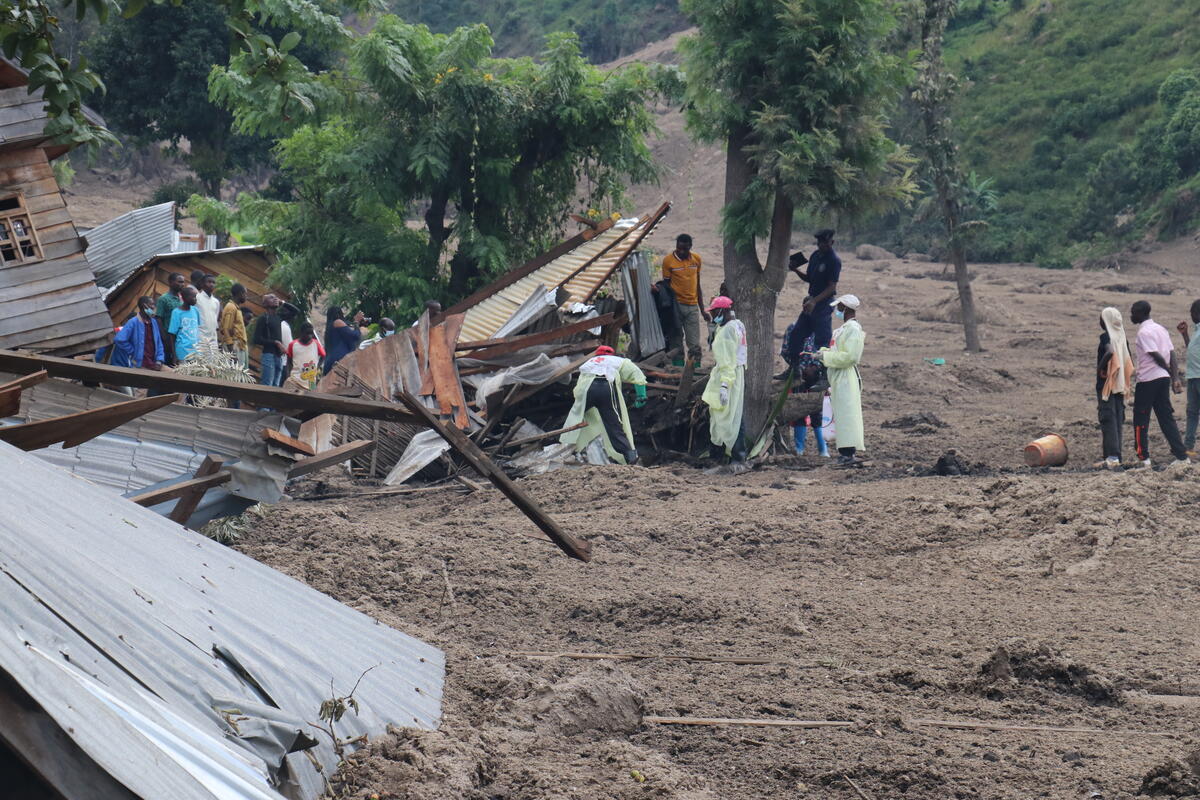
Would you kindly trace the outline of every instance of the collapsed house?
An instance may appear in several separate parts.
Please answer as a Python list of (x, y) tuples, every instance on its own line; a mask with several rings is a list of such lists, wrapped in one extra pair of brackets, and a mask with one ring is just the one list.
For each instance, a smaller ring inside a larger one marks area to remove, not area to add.
[[(296, 581), (36, 457), (0, 442), (0, 601), (11, 623), (0, 632), (0, 766), (10, 790), (88, 800), (167, 798), (175, 800), (320, 797), (344, 753), (392, 725), (434, 730), (439, 722), (445, 657), (439, 650), (377, 622)], [(319, 728), (322, 704), (351, 694), (358, 705), (333, 724)]]
[[(651, 380), (651, 404), (635, 412), (635, 429), (651, 450), (690, 449), (689, 436), (694, 427), (693, 406), (702, 387), (689, 368), (674, 371), (663, 356), (666, 340), (653, 294), (650, 260), (639, 247), (670, 211), (666, 203), (649, 215), (595, 224), (448, 308), (435, 318), (425, 313), (413, 327), (340, 359), (318, 388), (384, 400), (405, 391), (415, 396), (439, 419), (460, 429), (517, 473), (545, 470), (572, 458), (571, 448), (554, 444), (572, 400), (570, 379), (599, 344), (618, 345), (641, 363)], [(357, 472), (392, 486), (418, 476), (433, 478), (456, 473), (463, 466), (449, 459), (447, 442), (419, 427), (344, 417), (314, 422), (333, 443), (369, 437), (379, 441), (378, 449), (353, 461)], [(593, 463), (607, 460), (597, 446), (587, 456)]]
[[(14, 62), (0, 58), (0, 348), (19, 348), (53, 354), (70, 354), (94, 350), (111, 340), (112, 326), (98, 290), (81, 240), (54, 174), (50, 161), (67, 153), (69, 146), (54, 143), (46, 132), (48, 121), (42, 89), (29, 93), (28, 74)], [(92, 122), (103, 124), (102, 118), (86, 108), (84, 113)]]

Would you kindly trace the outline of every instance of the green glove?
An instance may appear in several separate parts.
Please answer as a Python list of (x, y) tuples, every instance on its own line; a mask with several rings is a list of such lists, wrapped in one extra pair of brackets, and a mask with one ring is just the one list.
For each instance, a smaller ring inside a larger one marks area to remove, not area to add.
[(634, 405), (635, 408), (641, 408), (647, 404), (647, 390), (645, 385), (639, 384), (635, 384), (634, 386), (636, 398)]

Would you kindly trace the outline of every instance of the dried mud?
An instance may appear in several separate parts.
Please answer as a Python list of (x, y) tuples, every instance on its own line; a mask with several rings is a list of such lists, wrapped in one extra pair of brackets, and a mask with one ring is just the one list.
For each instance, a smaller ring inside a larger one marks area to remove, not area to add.
[[(520, 483), (568, 529), (591, 540), (596, 558), (587, 565), (566, 558), (494, 489), (464, 495), (457, 489), (388, 498), (285, 502), (238, 548), (387, 623), (445, 649), (448, 659), (442, 728), (436, 732), (395, 731), (351, 757), (340, 796), (354, 798), (860, 798), (852, 783), (872, 798), (979, 799), (1182, 797), (1200, 793), (1186, 759), (1197, 743), (1200, 466), (1111, 473), (1090, 468), (1099, 453), (1092, 379), (1099, 307), (1137, 299), (1100, 288), (1116, 282), (1110, 273), (1052, 273), (1019, 266), (977, 265), (976, 291), (1011, 313), (983, 329), (987, 353), (963, 355), (957, 326), (914, 319), (945, 287), (903, 275), (912, 265), (847, 261), (842, 288), (863, 297), (865, 410), (870, 468), (836, 472), (817, 456), (776, 460), (742, 475), (711, 475), (690, 466), (583, 468), (526, 478)], [(852, 727), (819, 729), (677, 726), (647, 722), (644, 716), (848, 720)], [(773, 663), (748, 665), (682, 660), (594, 661), (517, 655), (529, 651), (757, 656)], [(1072, 455), (1065, 468), (1030, 470), (1022, 464), (1021, 447), (1049, 429), (1065, 435)], [(1170, 328), (1187, 314), (1191, 294), (1152, 298), (1156, 318)], [(1101, 732), (958, 729), (930, 726), (921, 721), (1067, 727)], [(1193, 285), (1200, 272), (1191, 252), (1166, 277), (1156, 265), (1153, 281)], [(932, 466), (951, 449), (968, 474), (935, 476)], [(780, 332), (798, 308), (799, 292), (790, 286), (781, 299)], [(347, 478), (322, 473), (322, 492), (353, 490)]]

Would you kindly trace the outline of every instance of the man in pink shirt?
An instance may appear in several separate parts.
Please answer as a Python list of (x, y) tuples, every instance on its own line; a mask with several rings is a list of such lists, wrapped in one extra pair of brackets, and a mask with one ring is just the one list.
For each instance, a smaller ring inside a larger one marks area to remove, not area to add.
[(1148, 443), (1148, 428), (1152, 409), (1177, 463), (1188, 463), (1186, 450), (1174, 416), (1170, 396), (1171, 392), (1181, 393), (1182, 385), (1178, 377), (1174, 350), (1168, 331), (1150, 318), (1151, 306), (1147, 301), (1137, 301), (1131, 308), (1131, 321), (1139, 326), (1136, 341), (1136, 381), (1133, 420), (1137, 456), (1143, 467), (1151, 466)]

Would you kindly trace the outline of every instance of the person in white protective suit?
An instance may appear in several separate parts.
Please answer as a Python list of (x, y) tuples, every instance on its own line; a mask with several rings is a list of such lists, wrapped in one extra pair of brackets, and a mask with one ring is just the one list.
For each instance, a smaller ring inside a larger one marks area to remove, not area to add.
[(846, 294), (832, 301), (835, 316), (845, 322), (833, 335), (832, 347), (822, 347), (817, 353), (827, 369), (834, 423), (836, 427), (836, 443), (839, 454), (838, 466), (852, 466), (856, 464), (855, 453), (864, 447), (864, 433), (861, 400), (861, 378), (858, 367), (864, 349), (865, 333), (855, 317), (861, 302), (855, 295)]
[(711, 453), (715, 459), (728, 454), (734, 462), (744, 462), (747, 457), (743, 416), (747, 338), (744, 324), (735, 316), (732, 300), (726, 296), (719, 296), (713, 299), (708, 310), (718, 328), (712, 342), (712, 351), (716, 364), (710, 373), (702, 398), (709, 408)]
[(638, 457), (633, 441), (628, 412), (622, 390), (624, 381), (632, 383), (636, 394), (635, 409), (646, 404), (646, 376), (631, 360), (616, 355), (612, 347), (599, 346), (594, 357), (580, 366), (580, 374), (574, 389), (574, 403), (562, 427), (570, 427), (586, 421), (586, 427), (560, 435), (560, 442), (575, 444), (576, 452), (584, 450), (596, 437), (601, 437), (606, 452), (613, 461), (632, 465), (637, 463)]

